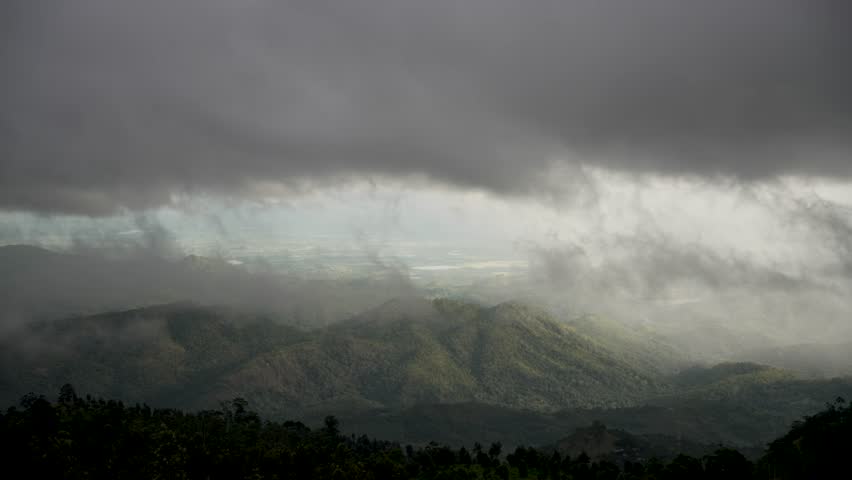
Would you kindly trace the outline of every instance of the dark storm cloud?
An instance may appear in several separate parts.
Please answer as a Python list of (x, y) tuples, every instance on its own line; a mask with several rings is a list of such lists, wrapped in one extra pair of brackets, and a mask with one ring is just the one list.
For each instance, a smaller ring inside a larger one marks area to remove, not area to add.
[(0, 10), (0, 208), (103, 214), (122, 206), (135, 208), (169, 203), (172, 193), (246, 193), (268, 181), (301, 186), (363, 176), (425, 177), (435, 181), (517, 194), (537, 190), (555, 157), (571, 151), (574, 161), (633, 171), (682, 175), (728, 175), (747, 180), (785, 174), (849, 177), (852, 116), (852, 36), (848, 27), (850, 4), (843, 0), (753, 0), (537, 1), (477, 0), (235, 1), (6, 0)]

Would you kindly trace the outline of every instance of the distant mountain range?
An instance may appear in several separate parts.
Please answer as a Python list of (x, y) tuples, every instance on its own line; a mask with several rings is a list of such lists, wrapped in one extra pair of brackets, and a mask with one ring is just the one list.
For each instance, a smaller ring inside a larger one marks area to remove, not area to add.
[[(239, 396), (248, 399), (252, 408), (268, 418), (320, 419), (329, 413), (339, 417), (348, 431), (414, 443), (440, 441), (455, 445), (481, 441), (574, 445), (569, 433), (599, 420), (609, 428), (600, 445), (613, 435), (645, 450), (662, 451), (685, 442), (757, 445), (785, 432), (792, 421), (818, 410), (838, 396), (852, 397), (852, 357), (849, 345), (798, 345), (752, 350), (729, 357), (741, 361), (710, 366), (695, 365), (688, 345), (656, 332), (651, 326), (631, 325), (589, 315), (564, 320), (530, 304), (512, 301), (491, 307), (457, 299), (416, 297), (409, 289), (368, 283), (306, 282), (256, 276), (219, 260), (191, 257), (172, 261), (142, 257), (118, 261), (23, 246), (0, 247), (0, 402), (9, 406), (29, 391), (52, 395), (69, 382), (81, 393), (185, 409), (207, 409)], [(185, 296), (202, 303), (184, 302), (117, 310), (117, 305), (150, 305)], [(369, 309), (365, 300), (391, 295), (397, 298)], [(724, 342), (724, 334), (703, 340)], [(261, 304), (276, 308), (252, 308)]]
[(173, 407), (204, 409), (236, 397), (248, 398), (253, 408), (269, 418), (317, 418), (335, 413), (352, 431), (413, 442), (432, 440), (461, 443), (474, 439), (539, 443), (555, 442), (573, 430), (599, 420), (612, 427), (643, 435), (667, 435), (671, 439), (747, 444), (760, 443), (785, 430), (792, 421), (841, 395), (852, 396), (852, 380), (804, 380), (789, 371), (750, 363), (739, 363), (675, 370), (683, 361), (678, 351), (649, 332), (590, 317), (564, 322), (533, 306), (512, 302), (489, 307), (457, 300), (406, 298), (388, 302), (337, 325), (309, 330), (283, 324), (281, 319), (237, 310), (178, 303), (32, 324), (0, 339), (0, 402), (11, 404), (28, 391), (53, 394), (65, 383), (72, 383), (80, 392)]

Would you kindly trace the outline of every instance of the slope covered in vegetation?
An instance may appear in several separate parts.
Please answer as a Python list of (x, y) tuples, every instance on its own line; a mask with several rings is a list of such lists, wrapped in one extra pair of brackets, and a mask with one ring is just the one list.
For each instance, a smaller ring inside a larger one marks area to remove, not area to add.
[(543, 411), (575, 407), (617, 407), (630, 405), (660, 390), (657, 373), (630, 364), (603, 344), (543, 312), (523, 304), (509, 303), (488, 308), (463, 302), (417, 299), (391, 302), (339, 325), (307, 332), (260, 317), (189, 305), (173, 305), (76, 318), (43, 324), (27, 334), (35, 355), (19, 355), (15, 338), (6, 339), (10, 367), (0, 370), (3, 400), (9, 402), (29, 391), (50, 391), (69, 381), (94, 394), (190, 408), (209, 408), (221, 400), (238, 396), (250, 398), (263, 414), (275, 416), (298, 415), (329, 411), (406, 407), (422, 403), (477, 402)]

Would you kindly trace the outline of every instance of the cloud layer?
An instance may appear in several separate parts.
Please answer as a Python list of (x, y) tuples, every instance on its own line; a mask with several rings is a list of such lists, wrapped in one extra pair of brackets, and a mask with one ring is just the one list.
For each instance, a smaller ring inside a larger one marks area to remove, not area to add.
[(852, 17), (850, 3), (840, 0), (797, 2), (719, 0), (577, 1), (327, 1), (200, 0), (135, 2), (108, 0), (53, 1), (11, 0), (0, 8), (0, 208), (93, 214), (168, 204), (177, 193), (265, 194), (270, 184), (296, 188), (364, 176), (416, 178), (513, 194), (559, 188), (544, 178), (564, 161), (638, 172), (762, 179), (784, 174), (851, 177), (852, 93), (852, 35), (845, 20)]

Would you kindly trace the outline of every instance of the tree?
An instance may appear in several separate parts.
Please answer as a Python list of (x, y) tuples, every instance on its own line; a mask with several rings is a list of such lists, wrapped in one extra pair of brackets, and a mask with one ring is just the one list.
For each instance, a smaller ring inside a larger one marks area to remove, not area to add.
[(60, 404), (67, 405), (72, 405), (78, 398), (76, 393), (72, 385), (66, 382), (61, 388), (59, 394), (58, 400)]
[(704, 477), (704, 469), (700, 459), (681, 454), (675, 458), (665, 467), (664, 474), (664, 478), (673, 480), (676, 479), (688, 478), (697, 480)]
[(324, 432), (330, 436), (337, 436), (339, 433), (339, 421), (334, 415), (330, 415), (325, 417), (324, 422)]
[(465, 447), (461, 447), (458, 454), (458, 459), (460, 464), (465, 465), (469, 465), (472, 463), (472, 459), (470, 453)]
[(499, 462), (499, 457), (502, 451), (502, 443), (498, 441), (491, 444), (489, 449), (488, 454), (492, 461), (493, 462)]
[(704, 457), (704, 470), (707, 476), (711, 478), (723, 478), (733, 480), (747, 479), (751, 477), (753, 468), (753, 464), (739, 452), (729, 448), (720, 448), (710, 455)]

